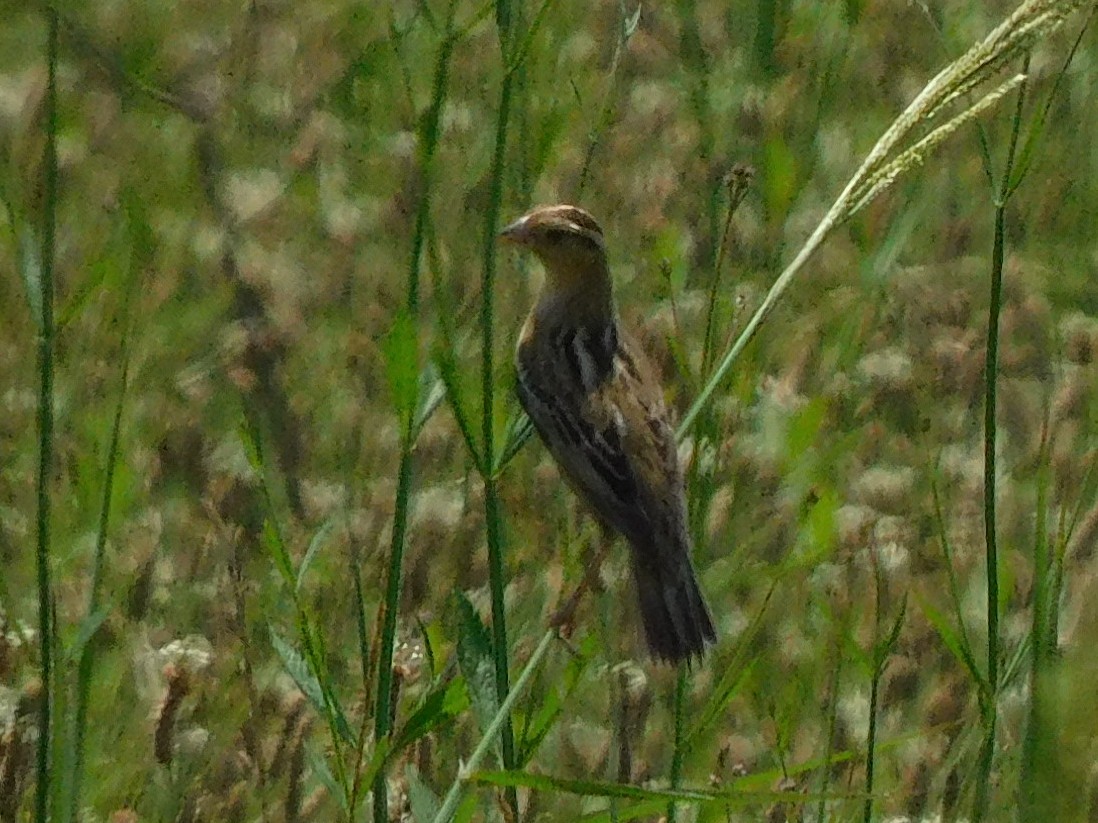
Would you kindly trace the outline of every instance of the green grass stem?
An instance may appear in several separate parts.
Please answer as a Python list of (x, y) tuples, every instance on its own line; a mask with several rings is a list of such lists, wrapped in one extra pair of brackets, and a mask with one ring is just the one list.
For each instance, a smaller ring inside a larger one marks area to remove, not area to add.
[[(515, 40), (510, 4), (503, 0), (497, 6), (498, 33), (505, 70), (501, 85), (489, 184), (489, 196), (483, 227), (483, 258), (480, 323), (482, 348), (481, 357), (482, 404), (481, 409), (481, 436), (485, 470), (483, 475), (486, 537), (492, 617), (492, 645), (496, 696), (501, 705), (507, 704), (509, 690), (509, 651), (506, 622), (505, 592), (506, 580), (503, 527), (497, 475), (490, 469), (496, 462), (495, 423), (495, 315), (494, 298), (497, 236), (502, 203), (509, 121), (512, 107), (512, 87), (515, 76), (510, 60)], [(513, 726), (509, 714), (504, 716), (499, 726), (500, 742), (504, 768), (513, 769), (515, 764), (515, 747)], [(507, 803), (514, 814), (518, 813), (517, 791), (512, 787), (506, 791)]]
[(628, 14), (623, 0), (619, 0), (619, 12), (620, 20), (617, 38), (609, 69), (606, 74), (606, 83), (595, 122), (589, 131), (587, 144), (576, 190), (576, 200), (581, 198), (589, 180), (595, 157), (606, 131), (610, 127), (615, 110), (619, 91), (621, 58), (638, 26), (641, 8), (639, 4), (635, 14)]
[[(403, 434), (389, 555), (385, 599), (382, 609), (382, 626), (378, 665), (375, 716), (375, 741), (379, 742), (387, 739), (392, 729), (392, 666), (397, 622), (402, 584), (402, 564), (408, 521), (413, 474), (412, 461), (411, 423), (409, 419)], [(381, 769), (375, 777), (373, 789), (374, 820), (388, 820), (388, 801), (385, 769)]]
[[(820, 796), (817, 805), (817, 820), (825, 820), (826, 798), (830, 784), (831, 774), (830, 764), (834, 755), (838, 728), (838, 718), (839, 688), (842, 674), (843, 654), (838, 650), (833, 657), (829, 672), (825, 718), (825, 726), (827, 730), (823, 755), (823, 761), (826, 765), (821, 769), (820, 785), (818, 791)], [(837, 630), (833, 648), (840, 650), (847, 628), (844, 614), (843, 623)]]
[[(673, 701), (674, 735), (674, 747), (669, 778), (671, 789), (679, 789), (682, 779), (685, 736), (685, 707), (687, 687), (690, 679), (688, 668), (684, 666), (680, 666), (677, 671)], [(677, 809), (674, 800), (668, 802), (666, 817), (668, 823), (674, 823), (677, 819)]]
[[(997, 405), (1000, 316), (1003, 298), (1003, 271), (1005, 255), (1005, 229), (1006, 207), (1012, 193), (1011, 184), (1025, 101), (1026, 85), (1024, 80), (1019, 89), (1013, 117), (1005, 167), (1000, 180), (999, 192), (996, 198), (986, 345), (984, 416), (984, 496), (983, 503), (985, 546), (987, 652), (987, 680), (989, 696), (984, 713), (984, 736), (980, 756), (973, 813), (976, 820), (986, 819), (989, 808), (997, 729), (997, 709), (1000, 684), (1000, 633), (999, 564), (996, 499), (997, 491)], [(1028, 54), (1024, 66), (1028, 70)]]
[(865, 763), (865, 796), (863, 804), (863, 823), (872, 823), (873, 797), (875, 774), (878, 709), (880, 678), (880, 670), (875, 670), (871, 679), (871, 685), (869, 707), (869, 724), (867, 733)]
[[(102, 619), (100, 597), (116, 472), (119, 459), (123, 414), (128, 392), (131, 355), (130, 340), (132, 332), (130, 306), (139, 278), (137, 250), (130, 258), (135, 268), (128, 281), (121, 318), (120, 356), (121, 360), (118, 395), (114, 410), (107, 454), (91, 578), (84, 620), (88, 626)], [(62, 818), (77, 823), (81, 806), (85, 760), (84, 751), (90, 690), (96, 659), (97, 645), (93, 636), (88, 638), (79, 652), (73, 721), (68, 740), (69, 749), (66, 763), (70, 788)]]
[(1021, 820), (1055, 819), (1054, 806), (1044, 794), (1041, 777), (1055, 770), (1056, 753), (1051, 746), (1055, 730), (1049, 727), (1050, 676), (1055, 664), (1056, 639), (1048, 630), (1054, 622), (1057, 604), (1052, 598), (1054, 591), (1053, 559), (1050, 544), (1048, 517), (1049, 495), (1051, 483), (1049, 429), (1047, 422), (1043, 429), (1040, 450), (1035, 511), (1033, 565), (1033, 600), (1030, 632), (1031, 646), (1029, 679), (1030, 697), (1022, 746), (1021, 778), (1018, 799)]
[(55, 332), (53, 308), (57, 210), (58, 206), (57, 103), (58, 20), (55, 10), (47, 7), (47, 82), (45, 104), (44, 206), (40, 256), (40, 277), (41, 317), (37, 318), (39, 387), (38, 412), (37, 540), (36, 554), (41, 692), (38, 717), (38, 737), (36, 747), (36, 776), (35, 821), (45, 823), (49, 819), (52, 697), (54, 692), (54, 653), (53, 598), (50, 567), (51, 557), (51, 486), (54, 457), (54, 362)]
[(511, 712), (515, 703), (528, 686), (531, 679), (556, 636), (556, 632), (551, 630), (544, 634), (515, 683), (513, 688), (503, 701), (470, 757), (463, 765), (450, 787), (439, 811), (431, 823), (448, 823), (452, 818), (461, 800), (463, 790), (472, 775), (476, 772), (484, 758), (491, 750), (497, 738), (510, 723)]
[(676, 0), (675, 6), (680, 30), (678, 48), (681, 62), (686, 71), (687, 101), (698, 130), (697, 153), (704, 177), (703, 196), (702, 229), (707, 256), (702, 262), (702, 268), (711, 272), (716, 268), (717, 253), (715, 245), (718, 229), (721, 197), (720, 186), (714, 184), (712, 171), (716, 168), (717, 140), (711, 101), (711, 61), (703, 41), (696, 0)]
[(702, 374), (707, 374), (712, 371), (715, 349), (715, 331), (716, 308), (721, 285), (724, 262), (727, 256), (731, 232), (732, 221), (736, 211), (746, 196), (754, 173), (750, 167), (738, 164), (727, 174), (724, 182), (728, 192), (728, 200), (723, 227), (712, 271), (706, 307), (705, 332), (702, 349)]
[[(375, 740), (380, 744), (393, 731), (392, 670), (398, 616), (403, 585), (403, 562), (410, 511), (410, 500), (413, 483), (413, 455), (416, 430), (414, 411), (410, 407), (403, 410), (400, 457), (384, 604), (382, 608), (375, 709)], [(422, 129), (420, 162), (422, 188), (417, 210), (406, 283), (406, 311), (413, 324), (418, 316), (421, 261), (429, 224), (434, 161), (439, 140), (441, 116), (447, 95), (449, 70), (455, 44), (454, 19), (456, 3), (452, 2), (449, 8), (446, 32), (437, 54), (433, 78), (432, 99)], [(387, 776), (384, 769), (379, 769), (373, 784), (373, 811), (375, 820), (388, 820)]]

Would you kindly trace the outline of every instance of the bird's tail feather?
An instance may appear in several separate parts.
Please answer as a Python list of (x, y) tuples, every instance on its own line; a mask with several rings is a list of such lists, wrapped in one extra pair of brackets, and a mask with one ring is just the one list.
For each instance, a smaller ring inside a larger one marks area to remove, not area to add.
[(683, 556), (681, 564), (676, 568), (661, 568), (659, 564), (646, 563), (643, 558), (637, 557), (634, 567), (642, 620), (650, 652), (655, 658), (674, 663), (702, 656), (707, 645), (716, 640), (716, 634), (710, 613), (697, 582), (695, 573), (688, 556)]

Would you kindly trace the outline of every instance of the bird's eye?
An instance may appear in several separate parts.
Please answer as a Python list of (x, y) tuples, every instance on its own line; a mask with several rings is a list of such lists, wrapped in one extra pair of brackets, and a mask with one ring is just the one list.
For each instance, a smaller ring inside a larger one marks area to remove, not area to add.
[(565, 242), (571, 235), (571, 233), (562, 228), (553, 227), (546, 230), (546, 236), (549, 241), (555, 244), (559, 244)]

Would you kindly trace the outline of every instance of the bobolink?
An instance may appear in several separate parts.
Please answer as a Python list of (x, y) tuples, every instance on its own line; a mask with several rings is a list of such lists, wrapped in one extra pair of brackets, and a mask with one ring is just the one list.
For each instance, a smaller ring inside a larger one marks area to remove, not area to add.
[(568, 204), (538, 208), (506, 227), (500, 237), (532, 251), (545, 267), (544, 289), (521, 329), (515, 358), (518, 398), (568, 482), (604, 523), (625, 536), (631, 547), (632, 565), (648, 647), (655, 658), (676, 663), (700, 656), (716, 634), (692, 566), (684, 485), (674, 436), (659, 383), (639, 347), (620, 329), (616, 315), (603, 232), (589, 213)]

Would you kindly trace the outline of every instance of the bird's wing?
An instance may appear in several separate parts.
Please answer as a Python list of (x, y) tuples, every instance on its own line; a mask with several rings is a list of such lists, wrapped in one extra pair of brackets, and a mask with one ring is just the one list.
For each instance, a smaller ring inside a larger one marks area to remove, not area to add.
[(638, 497), (637, 505), (645, 511), (649, 520), (648, 537), (657, 550), (676, 552), (688, 549), (685, 494), (675, 435), (659, 384), (639, 348), (630, 341), (626, 341), (619, 352), (614, 381), (607, 386), (608, 401), (620, 411), (623, 448), (637, 482)]
[(624, 450), (621, 432), (612, 418), (606, 420), (603, 414), (593, 414), (586, 397), (564, 387), (558, 382), (543, 374), (525, 379), (520, 375), (518, 386), (519, 399), (546, 446), (562, 470), (565, 477), (588, 503), (613, 527), (628, 534), (625, 528), (629, 513), (636, 508), (638, 498), (637, 479)]
[(540, 357), (536, 367), (519, 353), (518, 396), (542, 438), (569, 481), (604, 520), (634, 543), (665, 543), (668, 537), (678, 537), (684, 504), (674, 439), (658, 388), (626, 350), (615, 355), (612, 369), (593, 390), (585, 371), (569, 364), (568, 358)]

